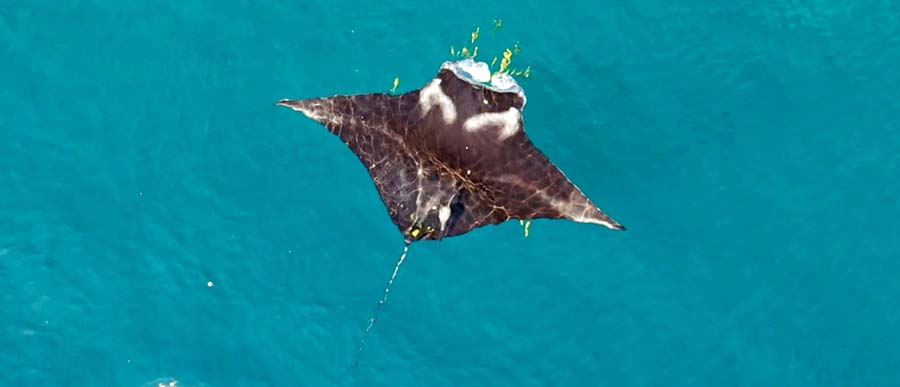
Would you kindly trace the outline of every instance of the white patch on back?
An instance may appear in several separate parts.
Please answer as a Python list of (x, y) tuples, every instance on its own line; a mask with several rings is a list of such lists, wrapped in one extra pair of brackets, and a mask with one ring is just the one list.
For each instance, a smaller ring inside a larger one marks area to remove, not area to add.
[(499, 140), (503, 140), (515, 134), (519, 129), (519, 121), (521, 116), (519, 110), (514, 107), (510, 107), (508, 111), (497, 113), (491, 112), (487, 112), (471, 116), (464, 122), (463, 127), (465, 130), (470, 132), (479, 131), (488, 126), (499, 126), (500, 128), (498, 135)]
[(435, 78), (425, 87), (421, 89), (419, 97), (419, 103), (423, 117), (436, 105), (440, 107), (444, 122), (447, 124), (452, 124), (456, 121), (457, 115), (457, 111), (453, 102), (440, 88), (441, 79)]

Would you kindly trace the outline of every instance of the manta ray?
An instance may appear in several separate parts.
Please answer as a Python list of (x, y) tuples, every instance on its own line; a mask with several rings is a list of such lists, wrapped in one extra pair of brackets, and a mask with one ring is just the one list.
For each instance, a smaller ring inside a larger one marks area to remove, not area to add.
[(345, 143), (366, 167), (392, 220), (408, 243), (420, 240), (434, 240), (461, 235), (482, 226), (499, 224), (511, 219), (528, 220), (541, 218), (566, 219), (576, 222), (599, 224), (615, 230), (625, 230), (623, 226), (605, 214), (533, 144), (525, 133), (522, 114), (527, 101), (524, 91), (511, 76), (505, 73), (491, 74), (486, 63), (468, 58), (457, 62), (445, 62), (436, 76), (422, 88), (398, 95), (379, 93), (294, 100), (283, 99), (277, 103), (300, 112), (323, 125)]
[[(512, 76), (503, 72), (492, 73), (487, 63), (467, 58), (459, 61), (443, 63), (437, 75), (422, 88), (398, 95), (377, 93), (293, 100), (285, 99), (276, 103), (300, 112), (324, 126), (343, 141), (366, 167), (392, 220), (404, 237), (406, 244), (366, 330), (368, 336), (411, 243), (421, 240), (437, 240), (461, 235), (483, 226), (494, 225), (513, 219), (524, 221), (541, 218), (560, 219), (601, 225), (616, 230), (626, 229), (602, 211), (576, 186), (533, 144), (525, 133), (522, 113), (527, 101), (525, 93)], [(358, 352), (362, 351), (364, 338)]]

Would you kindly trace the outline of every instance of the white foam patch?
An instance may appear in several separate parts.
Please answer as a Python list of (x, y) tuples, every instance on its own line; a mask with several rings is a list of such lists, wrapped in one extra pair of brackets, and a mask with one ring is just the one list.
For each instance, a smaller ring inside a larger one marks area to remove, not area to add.
[(435, 78), (425, 87), (420, 91), (419, 102), (423, 116), (436, 106), (440, 107), (443, 119), (446, 124), (452, 124), (456, 121), (457, 115), (457, 110), (452, 100), (444, 93), (440, 87), (441, 79)]
[(527, 98), (522, 87), (516, 82), (515, 78), (506, 73), (502, 73), (490, 74), (490, 67), (487, 63), (473, 60), (470, 57), (462, 60), (454, 62), (447, 61), (442, 64), (441, 68), (450, 70), (459, 78), (469, 83), (498, 92), (505, 93), (514, 93), (520, 96), (523, 100), (523, 107), (527, 102)]
[(512, 90), (518, 87), (518, 85), (514, 78), (508, 74), (504, 73), (495, 73), (490, 79), (491, 85), (498, 89), (503, 90)]
[(514, 107), (510, 107), (507, 111), (498, 113), (492, 112), (481, 113), (470, 117), (465, 121), (463, 126), (465, 130), (472, 132), (479, 131), (488, 126), (498, 126), (501, 128), (498, 134), (498, 139), (503, 140), (515, 134), (519, 129), (519, 122), (521, 115), (519, 111)]
[(490, 68), (486, 62), (476, 61), (470, 58), (466, 58), (456, 63), (456, 67), (458, 75), (463, 76), (471, 80), (482, 83), (486, 83), (491, 81), (491, 73)]

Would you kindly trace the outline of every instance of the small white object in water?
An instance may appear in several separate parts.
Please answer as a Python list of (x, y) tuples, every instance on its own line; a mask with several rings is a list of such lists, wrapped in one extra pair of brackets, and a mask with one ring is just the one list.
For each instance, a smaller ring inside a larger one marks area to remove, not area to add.
[(214, 285), (215, 284), (211, 281), (208, 281), (207, 284), (208, 287), (213, 287)]

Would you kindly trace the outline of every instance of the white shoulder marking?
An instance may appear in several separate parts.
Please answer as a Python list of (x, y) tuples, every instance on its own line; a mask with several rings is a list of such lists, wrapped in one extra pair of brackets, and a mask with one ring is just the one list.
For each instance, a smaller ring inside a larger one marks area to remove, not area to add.
[(440, 87), (441, 79), (435, 78), (425, 87), (420, 90), (419, 101), (423, 117), (426, 114), (436, 105), (440, 107), (444, 122), (447, 124), (452, 124), (456, 121), (457, 115), (457, 110), (452, 100), (444, 93)]
[(470, 132), (482, 130), (485, 126), (500, 126), (501, 128), (498, 135), (499, 139), (503, 140), (515, 134), (519, 129), (519, 121), (521, 117), (519, 110), (514, 107), (510, 107), (507, 111), (498, 113), (488, 112), (475, 115), (468, 118), (463, 125), (464, 129)]

